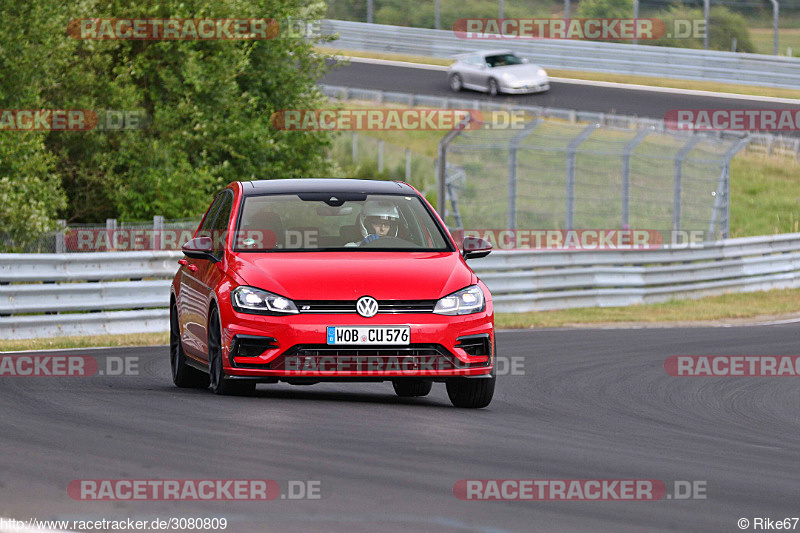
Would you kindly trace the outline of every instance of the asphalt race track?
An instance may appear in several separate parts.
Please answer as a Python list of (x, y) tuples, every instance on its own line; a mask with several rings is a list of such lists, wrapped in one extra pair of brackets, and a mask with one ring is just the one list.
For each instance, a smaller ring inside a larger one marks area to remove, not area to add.
[[(744, 99), (693, 95), (557, 82), (551, 82), (551, 90), (545, 93), (530, 95), (499, 95), (495, 100), (511, 102), (518, 105), (533, 105), (663, 119), (667, 111), (677, 109), (800, 109), (800, 105)], [(455, 94), (449, 89), (446, 72), (416, 68), (360, 63), (354, 62), (347, 66), (338, 66), (322, 78), (321, 83), (325, 84), (367, 89), (486, 100), (492, 98), (484, 93), (466, 90)]]
[[(0, 516), (8, 518), (145, 519), (176, 517), (227, 517), (229, 532), (382, 531), (418, 531), (545, 532), (738, 531), (737, 519), (798, 517), (800, 505), (800, 377), (741, 378), (670, 377), (662, 366), (670, 355), (797, 355), (798, 324), (729, 328), (607, 330), (547, 330), (499, 333), (499, 355), (522, 357), (523, 375), (500, 375), (494, 401), (487, 409), (474, 411), (452, 408), (440, 383), (427, 398), (406, 400), (395, 397), (390, 384), (332, 384), (311, 386), (260, 385), (255, 397), (216, 397), (210, 391), (180, 390), (170, 384), (167, 347), (87, 350), (64, 353), (94, 356), (103, 369), (109, 357), (137, 362), (138, 377), (0, 377)], [(321, 481), (322, 499), (257, 502), (189, 501), (90, 502), (71, 499), (65, 488), (76, 479), (257, 479)], [(453, 484), (462, 479), (507, 479), (655, 479), (665, 481), (669, 493), (675, 480), (706, 481), (706, 499), (643, 501), (461, 501), (454, 496)]]

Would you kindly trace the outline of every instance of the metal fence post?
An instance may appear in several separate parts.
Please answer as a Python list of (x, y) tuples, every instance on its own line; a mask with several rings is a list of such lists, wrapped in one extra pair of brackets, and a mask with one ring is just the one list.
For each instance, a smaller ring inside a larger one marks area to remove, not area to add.
[(640, 130), (632, 140), (627, 143), (623, 150), (622, 163), (622, 219), (621, 223), (623, 228), (629, 227), (630, 211), (630, 158), (633, 151), (644, 139), (648, 135), (653, 131), (653, 128)]
[(60, 218), (57, 222), (57, 229), (55, 235), (55, 253), (64, 253), (65, 249), (65, 236), (66, 220)]
[(517, 223), (517, 152), (523, 140), (532, 133), (535, 128), (542, 122), (542, 118), (537, 118), (524, 125), (523, 130), (516, 134), (511, 140), (509, 145), (508, 192), (508, 208), (507, 219), (508, 229), (516, 229)]
[(164, 217), (156, 214), (153, 218), (153, 238), (151, 242), (151, 246), (155, 249), (161, 250), (164, 249)]
[(410, 181), (411, 175), (411, 166), (412, 161), (411, 150), (407, 148), (405, 150), (405, 177), (406, 181)]
[(681, 228), (681, 211), (682, 189), (682, 165), (689, 152), (703, 139), (699, 136), (695, 135), (677, 152), (674, 162), (674, 180), (673, 203), (673, 216), (672, 231), (679, 231)]
[(438, 144), (437, 171), (437, 211), (444, 221), (446, 210), (446, 155), (449, 144), (467, 128), (472, 119), (468, 117), (460, 122), (441, 139)]
[(106, 229), (108, 240), (109, 245), (108, 246), (109, 251), (114, 250), (115, 236), (117, 228), (117, 219), (106, 219)]
[(382, 172), (384, 167), (384, 141), (379, 139), (378, 144), (378, 151), (377, 158), (378, 172)]
[[(710, 223), (708, 233), (708, 238), (713, 238), (714, 233), (718, 225), (722, 227), (721, 237), (724, 239), (729, 237), (729, 232), (730, 218), (729, 214), (730, 208), (730, 163), (732, 158), (749, 144), (750, 138), (744, 138), (727, 151), (723, 157), (723, 161)], [(720, 214), (718, 222), (718, 212)]]
[(574, 191), (575, 183), (575, 164), (576, 152), (579, 145), (589, 137), (594, 131), (600, 127), (600, 124), (594, 123), (583, 129), (569, 144), (567, 148), (567, 165), (566, 188), (566, 208), (565, 229), (573, 229), (574, 221), (574, 211), (575, 195)]
[(358, 160), (358, 136), (357, 132), (354, 131), (352, 134), (352, 158), (353, 162), (357, 162)]

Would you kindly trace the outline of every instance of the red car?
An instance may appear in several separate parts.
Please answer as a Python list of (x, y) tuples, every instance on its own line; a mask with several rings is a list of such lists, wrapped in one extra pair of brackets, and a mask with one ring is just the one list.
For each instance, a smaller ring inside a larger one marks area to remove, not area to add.
[(182, 247), (185, 256), (171, 286), (170, 346), (173, 381), (178, 387), (210, 387), (218, 394), (252, 393), (256, 383), (312, 384), (324, 381), (391, 381), (397, 395), (405, 397), (426, 396), (435, 382), (444, 382), (453, 405), (478, 409), (491, 403), (495, 385), (495, 336), (491, 295), (464, 260), (489, 254), (492, 245), (480, 239), (466, 238), (462, 252), (432, 207), (417, 190), (406, 183), (362, 180), (302, 179), (234, 182), (216, 196), (193, 238)]

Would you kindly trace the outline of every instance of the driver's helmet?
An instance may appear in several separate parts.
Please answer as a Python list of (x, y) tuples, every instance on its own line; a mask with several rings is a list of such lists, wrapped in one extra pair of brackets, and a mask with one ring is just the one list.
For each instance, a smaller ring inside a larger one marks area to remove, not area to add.
[(364, 238), (371, 234), (375, 234), (373, 224), (380, 222), (382, 223), (389, 222), (390, 228), (389, 232), (387, 236), (398, 237), (398, 223), (400, 219), (398, 209), (394, 204), (384, 201), (368, 200), (365, 204), (361, 214), (358, 219), (361, 232)]

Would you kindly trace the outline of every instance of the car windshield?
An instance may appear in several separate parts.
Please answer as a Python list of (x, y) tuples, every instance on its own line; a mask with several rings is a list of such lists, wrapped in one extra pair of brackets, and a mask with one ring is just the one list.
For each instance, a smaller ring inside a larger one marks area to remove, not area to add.
[(246, 196), (239, 220), (233, 246), (236, 251), (252, 251), (265, 252), (288, 251), (452, 251), (450, 245), (433, 217), (419, 197), (411, 196), (321, 193)]
[(496, 67), (501, 67), (505, 66), (522, 64), (523, 63), (522, 59), (517, 56), (513, 54), (498, 54), (496, 55), (486, 56), (486, 61), (489, 66), (493, 68)]

